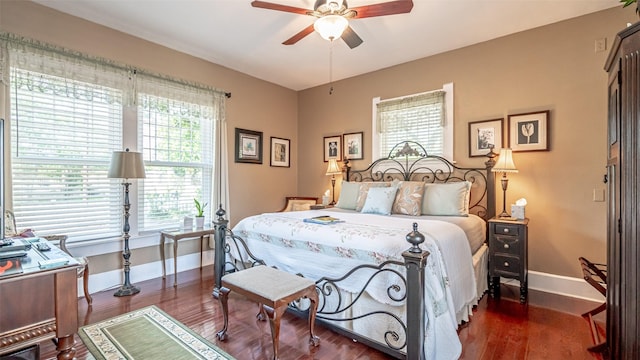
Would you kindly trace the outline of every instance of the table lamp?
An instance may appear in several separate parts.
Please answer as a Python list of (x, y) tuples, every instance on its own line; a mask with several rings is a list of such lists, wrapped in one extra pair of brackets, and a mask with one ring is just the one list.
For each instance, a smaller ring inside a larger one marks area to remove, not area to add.
[(130, 283), (130, 265), (129, 232), (130, 228), (129, 223), (129, 212), (130, 208), (129, 195), (129, 184), (128, 179), (145, 178), (145, 171), (143, 158), (141, 153), (137, 152), (130, 152), (128, 148), (124, 151), (113, 151), (110, 167), (108, 174), (108, 178), (120, 178), (125, 180), (123, 182), (125, 195), (124, 200), (124, 224), (123, 229), (124, 249), (123, 253), (124, 265), (124, 283), (114, 294), (114, 296), (129, 296), (140, 292), (140, 289)]
[(329, 205), (334, 205), (336, 204), (335, 199), (335, 181), (336, 183), (335, 175), (341, 174), (343, 172), (342, 171), (338, 165), (336, 159), (330, 159), (328, 163), (328, 166), (326, 174), (327, 176), (331, 175), (332, 191), (332, 201)]
[(506, 192), (508, 185), (508, 179), (506, 174), (509, 172), (512, 173), (517, 173), (518, 171), (515, 166), (513, 161), (512, 154), (512, 150), (509, 148), (502, 148), (499, 154), (498, 159), (496, 163), (492, 169), (492, 172), (502, 172), (501, 184), (503, 191), (503, 208), (502, 213), (498, 216), (502, 218), (510, 217), (510, 214), (506, 212)]

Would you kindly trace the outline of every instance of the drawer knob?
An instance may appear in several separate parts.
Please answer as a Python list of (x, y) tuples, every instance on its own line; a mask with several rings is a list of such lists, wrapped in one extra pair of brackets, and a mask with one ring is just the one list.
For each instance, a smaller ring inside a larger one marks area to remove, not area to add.
[(507, 267), (509, 267), (509, 263), (508, 262), (504, 262), (504, 266)]
[(505, 243), (504, 246), (505, 249), (509, 249), (510, 246), (508, 246), (510, 245)]
[(509, 229), (508, 228), (504, 228), (503, 231), (505, 233), (509, 233)]

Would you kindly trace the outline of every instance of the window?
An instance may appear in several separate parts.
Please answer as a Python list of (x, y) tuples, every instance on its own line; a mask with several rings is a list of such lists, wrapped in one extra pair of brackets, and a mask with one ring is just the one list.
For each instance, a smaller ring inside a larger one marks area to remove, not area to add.
[[(129, 220), (132, 234), (177, 226), (185, 215), (194, 215), (194, 197), (211, 205), (213, 183), (215, 122), (223, 118), (224, 93), (151, 74), (141, 74), (103, 60), (90, 58), (41, 44), (21, 43), (10, 38), (6, 43), (0, 42), (0, 51), (7, 45), (10, 62), (0, 63), (0, 75), (8, 71), (11, 107), (12, 205), (19, 228), (31, 228), (39, 235), (66, 234), (76, 241), (121, 236), (123, 226), (123, 188), (121, 179), (109, 179), (107, 175), (112, 152), (126, 147), (143, 153), (147, 178), (135, 182), (129, 195), (136, 198)], [(211, 206), (204, 212), (209, 219)]]
[(186, 215), (194, 215), (194, 198), (206, 203), (211, 203), (211, 195), (213, 160), (213, 133), (212, 108), (195, 104), (146, 94), (141, 94), (138, 103), (138, 118), (141, 126), (143, 155), (145, 160), (146, 176), (140, 198), (140, 206), (143, 210), (139, 217), (141, 231), (158, 229), (177, 224)]
[(388, 156), (391, 149), (400, 142), (408, 140), (420, 143), (427, 151), (429, 155), (442, 156), (451, 160), (453, 155), (453, 83), (443, 85), (443, 89), (425, 93), (411, 95), (399, 98), (384, 100), (376, 97), (373, 101), (373, 135), (372, 148), (373, 160)]

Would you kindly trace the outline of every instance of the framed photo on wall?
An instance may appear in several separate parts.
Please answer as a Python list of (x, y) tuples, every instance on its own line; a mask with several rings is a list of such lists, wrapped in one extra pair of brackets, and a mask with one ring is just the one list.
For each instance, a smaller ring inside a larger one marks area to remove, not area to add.
[(237, 128), (235, 128), (235, 163), (247, 163), (262, 164), (262, 132), (255, 131)]
[(343, 134), (343, 140), (344, 148), (343, 150), (344, 158), (350, 160), (359, 160), (364, 158), (363, 153), (363, 132), (357, 132), (353, 133)]
[(508, 126), (509, 130), (509, 145), (512, 151), (549, 151), (549, 130), (548, 126), (550, 110), (512, 115), (508, 115), (509, 122)]
[(499, 149), (502, 148), (502, 142), (503, 136), (502, 132), (503, 124), (503, 119), (492, 119), (492, 120), (469, 122), (469, 157), (479, 157), (487, 155), (490, 150), (490, 145), (494, 146), (495, 152), (499, 152)]
[(323, 145), (324, 161), (328, 163), (329, 159), (335, 159), (338, 161), (342, 161), (342, 141), (341, 143), (342, 138), (340, 135), (334, 136), (324, 137)]
[(271, 137), (271, 145), (270, 166), (275, 167), (290, 167), (290, 140), (276, 137)]

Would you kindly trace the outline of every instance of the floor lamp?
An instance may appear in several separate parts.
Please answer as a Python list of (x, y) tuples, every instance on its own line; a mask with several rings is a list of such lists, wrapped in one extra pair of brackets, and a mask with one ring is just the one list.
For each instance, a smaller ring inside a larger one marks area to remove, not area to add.
[(328, 165), (327, 171), (326, 174), (327, 176), (331, 175), (332, 193), (332, 201), (329, 205), (334, 205), (336, 204), (335, 199), (335, 184), (336, 180), (335, 175), (341, 174), (342, 172), (340, 168), (337, 163), (337, 159), (330, 159)]
[(129, 212), (130, 208), (129, 195), (129, 179), (136, 179), (145, 178), (145, 171), (143, 158), (141, 153), (137, 152), (130, 152), (128, 148), (124, 151), (114, 151), (112, 155), (111, 163), (108, 175), (109, 178), (114, 178), (125, 179), (122, 183), (124, 186), (124, 221), (123, 230), (124, 248), (123, 252), (124, 266), (124, 283), (114, 294), (114, 296), (130, 296), (138, 293), (141, 290), (130, 283), (130, 264), (129, 259), (131, 254), (129, 247)]
[(512, 150), (508, 148), (501, 149), (499, 154), (496, 163), (492, 169), (492, 172), (502, 172), (503, 174), (501, 179), (501, 183), (503, 191), (503, 208), (502, 213), (498, 216), (501, 218), (510, 217), (510, 215), (506, 210), (506, 192), (508, 185), (508, 179), (506, 174), (509, 172), (514, 173), (518, 172), (513, 161), (512, 154)]

